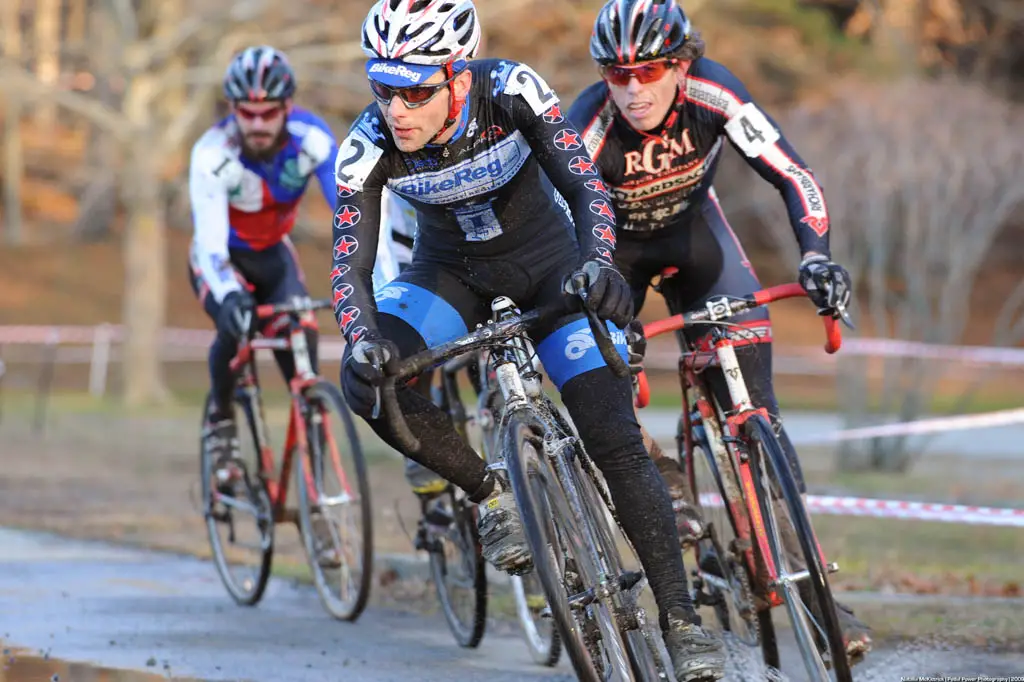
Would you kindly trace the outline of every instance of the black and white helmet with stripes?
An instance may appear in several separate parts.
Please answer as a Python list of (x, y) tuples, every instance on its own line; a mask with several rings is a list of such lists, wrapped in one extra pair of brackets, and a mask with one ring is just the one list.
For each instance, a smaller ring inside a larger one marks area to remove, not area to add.
[(691, 33), (690, 21), (675, 0), (608, 0), (598, 13), (590, 42), (590, 54), (601, 65), (630, 64), (669, 57), (683, 47)]
[(236, 55), (228, 67), (224, 77), (223, 88), (226, 98), (232, 101), (242, 101), (255, 102), (284, 100), (292, 97), (296, 90), (295, 74), (286, 56), (281, 52), (267, 45), (249, 47)]

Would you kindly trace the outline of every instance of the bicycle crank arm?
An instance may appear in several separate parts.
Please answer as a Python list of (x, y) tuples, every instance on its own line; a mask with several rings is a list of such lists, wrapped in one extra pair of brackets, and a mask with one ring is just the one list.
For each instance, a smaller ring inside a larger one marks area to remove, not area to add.
[[(697, 574), (705, 583), (709, 584), (721, 592), (728, 592), (733, 589), (730, 583), (718, 576), (702, 571), (696, 571)], [(804, 571), (805, 577), (807, 572)]]
[[(795, 583), (807, 579), (810, 573), (806, 570), (801, 570), (771, 582), (771, 587), (774, 589), (782, 588), (788, 583)], [(838, 572), (839, 568), (836, 562), (827, 563), (826, 569), (829, 574)]]
[(619, 586), (622, 591), (628, 591), (635, 587), (644, 577), (643, 573), (639, 571), (627, 571), (619, 576)]
[(599, 593), (597, 588), (592, 587), (580, 593), (573, 595), (568, 598), (568, 603), (571, 608), (582, 608), (588, 606), (601, 596), (608, 596), (615, 591), (628, 591), (638, 584), (644, 577), (643, 572), (633, 571), (627, 571), (617, 577), (618, 589), (613, 588), (614, 583), (608, 587), (603, 588)]

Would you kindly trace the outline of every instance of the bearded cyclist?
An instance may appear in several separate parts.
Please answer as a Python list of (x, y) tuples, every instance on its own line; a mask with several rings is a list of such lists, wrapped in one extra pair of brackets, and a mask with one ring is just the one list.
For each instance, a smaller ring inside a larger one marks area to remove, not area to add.
[[(288, 236), (295, 223), (298, 203), (314, 175), (332, 211), (335, 197), (334, 164), (338, 144), (326, 123), (314, 114), (293, 104), (297, 79), (284, 53), (267, 46), (252, 46), (235, 55), (224, 76), (223, 91), (231, 106), (230, 114), (210, 128), (194, 145), (191, 155), (189, 185), (194, 224), (189, 273), (191, 285), (208, 315), (216, 323), (217, 333), (209, 353), (211, 399), (203, 430), (203, 446), (215, 456), (217, 478), (224, 487), (237, 473), (238, 438), (233, 403), (234, 382), (229, 363), (247, 332), (255, 304), (279, 302), (309, 295), (295, 249)], [(312, 313), (302, 317), (313, 369), (317, 370), (317, 323)], [(290, 353), (277, 351), (274, 356), (287, 382), (296, 372)], [(261, 331), (273, 336), (281, 322), (272, 319)], [(326, 567), (336, 564), (338, 558), (326, 552), (319, 558)], [(382, 245), (382, 259), (393, 258), (386, 243)]]
[[(615, 219), (575, 129), (564, 120), (555, 94), (529, 66), (505, 60), (472, 60), (479, 48), (480, 26), (473, 0), (378, 0), (363, 23), (362, 45), (369, 58), (366, 69), (374, 99), (354, 124), (338, 152), (333, 287), (346, 293), (345, 305), (336, 309), (339, 326), (348, 341), (340, 379), (349, 403), (387, 443), (401, 451), (384, 418), (372, 419), (376, 387), (395, 360), (460, 336), (489, 316), (491, 299), (507, 295), (525, 309), (563, 301), (566, 277), (578, 269), (587, 274), (589, 303), (600, 317), (622, 328), (633, 318), (628, 286), (610, 261)], [(576, 312), (537, 332), (537, 351), (569, 411), (591, 456), (603, 471), (622, 522), (639, 555), (658, 604), (662, 629), (678, 680), (715, 680), (723, 676), (723, 644), (703, 631), (690, 600), (668, 493), (645, 451), (633, 410), (630, 381), (614, 377), (595, 346), (571, 358), (564, 351), (569, 335), (589, 328), (586, 317)], [(415, 390), (401, 388), (398, 401), (423, 449), (411, 457), (461, 489), (480, 506), (480, 534), (485, 558), (498, 569), (519, 574), (532, 568), (532, 559), (510, 488), (459, 436), (443, 412)], [(392, 284), (372, 296), (372, 253), (360, 247), (378, 241), (380, 195), (385, 186), (407, 199), (417, 209), (418, 233), (412, 263)], [(567, 229), (568, 218), (541, 185), (541, 168), (573, 209), (578, 245)], [(384, 358), (384, 368), (375, 370), (371, 357)]]
[[(665, 282), (664, 293), (675, 313), (698, 307), (713, 295), (747, 295), (760, 288), (754, 269), (726, 219), (711, 185), (726, 139), (759, 175), (778, 189), (787, 207), (802, 258), (798, 268), (799, 280), (822, 315), (844, 315), (852, 294), (849, 273), (830, 259), (829, 217), (820, 184), (771, 119), (753, 101), (745, 86), (724, 66), (704, 57), (705, 44), (675, 0), (609, 0), (597, 14), (589, 49), (604, 78), (581, 93), (568, 112), (610, 191), (621, 232), (613, 260), (631, 286), (635, 309), (639, 313), (653, 278), (672, 265), (679, 273)], [(737, 320), (745, 329), (733, 337), (742, 346), (737, 355), (755, 406), (765, 408), (777, 421), (779, 410), (772, 385), (770, 319), (764, 306)], [(681, 534), (703, 532), (703, 522), (690, 502), (693, 494), (677, 460), (666, 457), (650, 438), (652, 452), (683, 518), (679, 523)], [(848, 608), (837, 604), (851, 660), (857, 662), (871, 647), (870, 631)], [(806, 489), (795, 449), (780, 424), (778, 433), (802, 489)], [(721, 372), (708, 375), (718, 400), (728, 405), (729, 391)], [(802, 553), (795, 537), (784, 538), (789, 553), (803, 565)], [(699, 334), (689, 339), (700, 346)]]

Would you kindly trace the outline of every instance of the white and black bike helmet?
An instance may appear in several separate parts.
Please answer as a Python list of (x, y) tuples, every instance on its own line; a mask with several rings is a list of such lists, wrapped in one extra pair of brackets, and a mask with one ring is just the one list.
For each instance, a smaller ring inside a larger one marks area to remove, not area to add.
[(362, 29), (362, 48), (370, 59), (398, 60), (415, 64), (439, 66), (472, 59), (479, 48), (481, 33), (476, 8), (472, 0), (378, 0), (365, 19)]
[(292, 97), (296, 90), (295, 75), (285, 55), (272, 47), (264, 45), (250, 47), (237, 54), (229, 65), (224, 78), (223, 88), (226, 98), (232, 101), (242, 101), (255, 102), (285, 100)]

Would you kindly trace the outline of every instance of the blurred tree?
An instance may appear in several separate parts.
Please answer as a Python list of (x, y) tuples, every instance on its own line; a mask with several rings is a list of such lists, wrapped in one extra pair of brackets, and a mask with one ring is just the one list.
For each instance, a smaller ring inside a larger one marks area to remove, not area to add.
[[(60, 75), (61, 27), (61, 0), (35, 0), (33, 11), (34, 24), (33, 45), (33, 53), (36, 73), (39, 80), (46, 85), (56, 86)], [(53, 103), (45, 102), (37, 110), (36, 119), (40, 126), (52, 132), (56, 123), (56, 108)]]
[[(857, 299), (874, 336), (940, 344), (959, 344), (968, 323), (976, 280), (995, 239), (1024, 201), (1024, 110), (977, 85), (951, 80), (936, 82), (906, 80), (885, 86), (858, 84), (846, 88), (835, 103), (820, 110), (796, 109), (780, 122), (823, 184), (832, 220), (831, 240), (834, 257), (848, 267), (861, 295)], [(944, 374), (936, 365), (915, 357), (884, 358), (880, 392), (870, 390), (868, 358), (840, 355), (839, 398), (850, 427), (890, 420), (910, 421), (930, 411), (932, 393)], [(913, 460), (906, 438), (896, 437), (869, 442), (867, 454), (855, 443), (843, 448), (840, 463), (850, 469), (862, 466), (904, 472)], [(764, 220), (785, 252), (794, 253), (794, 240), (780, 200), (767, 185), (752, 178)], [(992, 342), (1007, 342), (1024, 332), (1019, 323), (1015, 334), (1005, 333)], [(990, 296), (997, 301), (1010, 292)]]
[[(124, 400), (131, 405), (161, 402), (169, 398), (161, 375), (160, 350), (167, 295), (166, 208), (163, 186), (168, 177), (179, 177), (187, 146), (213, 110), (224, 68), (233, 54), (248, 44), (270, 42), (290, 52), (297, 69), (314, 62), (343, 63), (362, 53), (350, 38), (340, 43), (339, 36), (349, 36), (352, 26), (351, 16), (324, 7), (318, 17), (301, 3), (280, 9), (278, 17), (288, 24), (274, 28), (260, 22), (270, 0), (241, 0), (218, 4), (195, 1), (185, 7), (155, 0), (104, 0), (95, 9), (93, 27), (103, 46), (88, 55), (104, 85), (88, 95), (70, 90), (31, 74), (8, 58), (0, 71), (0, 85), (8, 101), (13, 93), (45, 103), (54, 103), (87, 118), (104, 133), (93, 149), (95, 166), (106, 169), (85, 195), (99, 205), (113, 180), (126, 211), (123, 250), (125, 276), (122, 320), (128, 331), (124, 351)], [(110, 213), (108, 204), (91, 218), (91, 229)]]
[[(4, 233), (6, 242), (11, 245), (19, 245), (23, 239), (22, 221), (22, 179), (24, 171), (24, 164), (20, 126), (23, 110), (22, 101), (17, 92), (9, 92), (5, 98), (4, 153), (3, 169), (4, 177), (3, 209)], [(21, 10), (21, 0), (5, 0), (2, 11), (3, 55), (6, 60), (19, 63), (22, 57), (22, 46), (20, 22)]]
[[(80, 240), (95, 240), (107, 237), (116, 221), (118, 193), (117, 181), (120, 153), (110, 131), (87, 120), (92, 129), (82, 169), (87, 179), (85, 188), (79, 198), (79, 210), (72, 232)], [(121, 109), (121, 95), (113, 85), (118, 78), (122, 47), (116, 13), (110, 3), (102, 2), (90, 11), (88, 33), (94, 47), (89, 59), (93, 84), (91, 92), (96, 101), (113, 110)], [(84, 5), (86, 0), (81, 0), (78, 4)]]

